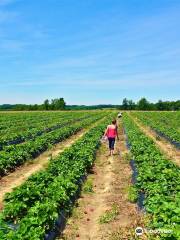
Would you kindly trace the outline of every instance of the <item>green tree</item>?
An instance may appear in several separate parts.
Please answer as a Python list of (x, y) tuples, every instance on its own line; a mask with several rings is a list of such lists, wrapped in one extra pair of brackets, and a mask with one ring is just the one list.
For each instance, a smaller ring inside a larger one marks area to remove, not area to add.
[(149, 110), (150, 108), (150, 104), (147, 100), (146, 98), (141, 98), (138, 103), (137, 106), (138, 110)]
[(122, 104), (122, 109), (124, 110), (128, 110), (128, 102), (127, 98), (124, 98)]
[(129, 100), (127, 101), (128, 105), (128, 110), (135, 110), (136, 106), (136, 104), (131, 100)]
[(43, 107), (44, 110), (49, 110), (49, 106), (50, 104), (48, 99), (47, 98), (44, 102)]
[(165, 110), (166, 107), (162, 100), (159, 100), (156, 104), (157, 111), (158, 110), (160, 111)]
[(177, 100), (174, 104), (174, 110), (180, 110), (180, 100)]
[(59, 108), (60, 110), (64, 110), (66, 105), (66, 104), (64, 100), (64, 98), (60, 98), (59, 101)]
[(51, 102), (50, 106), (52, 110), (64, 110), (66, 105), (65, 100), (64, 102), (64, 98), (60, 98), (58, 99), (57, 97), (56, 99), (52, 99)]

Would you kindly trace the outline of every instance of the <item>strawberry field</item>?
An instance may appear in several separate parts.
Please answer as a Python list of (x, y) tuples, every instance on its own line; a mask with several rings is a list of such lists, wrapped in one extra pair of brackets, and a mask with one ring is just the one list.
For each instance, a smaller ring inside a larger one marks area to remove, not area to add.
[[(72, 113), (62, 114), (55, 116), (52, 112), (52, 119), (49, 119), (51, 115), (46, 114), (46, 118), (41, 123), (41, 115), (38, 116), (36, 121), (32, 124), (31, 120), (33, 116), (32, 114), (26, 114), (25, 117), (24, 122), (20, 120), (15, 121), (12, 126), (12, 122), (8, 122), (7, 125), (10, 124), (9, 128), (5, 130), (3, 124), (1, 130), (1, 135), (0, 168), (0, 176), (5, 176), (8, 172), (13, 171), (19, 166), (26, 161), (34, 158), (44, 151), (51, 147), (54, 144), (59, 142), (73, 134), (97, 120), (101, 119), (106, 114), (102, 113), (98, 114), (91, 113), (93, 114), (85, 113), (81, 114), (77, 113), (73, 114)], [(44, 119), (44, 113), (42, 116)]]
[(179, 145), (180, 139), (180, 112), (135, 112), (137, 113), (132, 113), (131, 112), (132, 116), (136, 117), (145, 125), (150, 127), (160, 135), (166, 138), (167, 139), (178, 148), (180, 148), (180, 143)]
[[(132, 157), (135, 161), (136, 166), (138, 173), (137, 181), (135, 185), (136, 191), (145, 195), (145, 199), (144, 203), (145, 209), (149, 218), (149, 222), (148, 224), (152, 229), (156, 229), (165, 228), (173, 232), (167, 238), (167, 234), (162, 234), (160, 239), (180, 239), (180, 228), (179, 230), (180, 222), (180, 168), (164, 156), (156, 146), (153, 141), (143, 134), (142, 132), (128, 115), (125, 115), (123, 120), (128, 139), (128, 142), (130, 146), (130, 150), (132, 154)], [(136, 115), (141, 116), (145, 114), (139, 113)]]
[[(81, 189), (87, 177), (95, 163), (97, 151), (103, 143), (100, 141), (107, 126), (117, 115), (117, 111), (81, 111), (77, 112), (44, 112), (0, 113), (0, 177), (3, 183), (4, 179), (17, 171), (29, 162), (33, 162), (40, 155), (60, 143), (81, 131), (83, 132), (82, 136), (55, 157), (51, 158), (47, 166), (41, 170), (35, 173), (25, 180), (17, 187), (5, 194), (2, 205), (0, 215), (0, 239), (5, 240), (44, 240), (55, 239), (63, 229), (66, 221), (70, 216), (76, 201), (81, 194)], [(125, 113), (124, 111), (122, 119), (119, 120), (118, 125), (123, 134), (120, 138), (124, 138), (126, 142), (129, 160), (133, 161), (136, 173), (136, 180), (131, 183), (136, 199), (134, 204), (138, 205), (139, 198), (143, 196), (143, 212), (144, 225), (148, 229), (154, 230), (159, 229), (167, 229), (169, 233), (159, 233), (152, 236), (147, 234), (146, 239), (152, 239), (176, 240), (180, 239), (180, 171), (179, 167), (161, 151), (154, 141), (143, 132), (141, 130), (134, 120), (138, 120), (143, 126), (151, 129), (162, 136), (173, 145), (174, 144), (178, 148), (180, 141), (179, 116), (179, 112), (135, 112)], [(117, 160), (121, 159), (123, 155), (118, 153)], [(106, 152), (103, 157), (106, 162)], [(121, 210), (118, 215), (121, 219)], [(121, 144), (120, 141), (115, 144)]]

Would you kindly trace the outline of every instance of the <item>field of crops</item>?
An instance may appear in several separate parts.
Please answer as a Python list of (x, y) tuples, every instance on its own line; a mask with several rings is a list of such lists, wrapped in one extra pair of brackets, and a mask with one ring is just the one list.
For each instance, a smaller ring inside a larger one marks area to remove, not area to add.
[[(36, 115), (32, 113), (28, 114), (23, 114), (18, 119), (18, 114), (3, 116), (1, 116), (1, 121), (2, 123), (0, 133), (1, 133), (0, 142), (0, 160), (0, 176), (4, 175), (11, 171), (15, 171), (15, 168), (19, 166), (26, 161), (34, 158), (54, 144), (61, 141), (66, 138), (75, 133), (84, 127), (102, 118), (106, 114), (102, 113), (97, 114), (95, 113), (89, 113), (62, 113), (55, 114), (53, 113), (48, 114), (41, 113)], [(12, 120), (8, 120), (11, 118), (12, 116)]]
[[(54, 231), (62, 228), (63, 217), (68, 217), (73, 208), (75, 200), (79, 195), (83, 183), (85, 178), (92, 167), (96, 158), (96, 153), (101, 144), (100, 140), (106, 127), (117, 115), (117, 111), (81, 111), (79, 112), (24, 112), (0, 113), (0, 177), (2, 181), (7, 176), (15, 172), (26, 163), (31, 162), (44, 152), (50, 149), (55, 145), (76, 134), (80, 131), (87, 129), (83, 135), (56, 157), (50, 160), (47, 167), (40, 171), (38, 171), (17, 187), (5, 195), (2, 209), (0, 213), (0, 240), (32, 240), (55, 239)], [(177, 152), (180, 141), (180, 116), (179, 112), (132, 112), (130, 113), (123, 113), (123, 118), (119, 120), (122, 126), (123, 136), (127, 145), (130, 158), (134, 163), (136, 174), (135, 183), (132, 181), (134, 191), (138, 202), (139, 198), (143, 198), (144, 221), (147, 228), (154, 229), (165, 229), (170, 230), (169, 234), (161, 234), (153, 237), (149, 236), (145, 239), (164, 239), (168, 240), (173, 239), (177, 240), (180, 239), (180, 172), (179, 167), (161, 151), (151, 139), (142, 132), (134, 120), (137, 119), (146, 127), (150, 127), (177, 147)], [(121, 160), (123, 154), (116, 156), (118, 161)]]
[(166, 138), (173, 144), (177, 147), (180, 148), (179, 141), (180, 143), (180, 112), (136, 112), (137, 113), (132, 113), (131, 112), (132, 116), (136, 117), (142, 121), (142, 123), (150, 127), (157, 132), (157, 133)]
[[(51, 162), (47, 169), (34, 175), (5, 198), (5, 206), (3, 210), (2, 219), (9, 224), (18, 224), (18, 231), (10, 231), (8, 234), (6, 231), (0, 232), (1, 239), (42, 239), (45, 234), (53, 227), (56, 218), (61, 210), (65, 211), (69, 211), (74, 197), (77, 193), (79, 180), (85, 175), (86, 170), (90, 167), (95, 156), (94, 154), (105, 126), (108, 122), (108, 117), (113, 113), (101, 112), (83, 112), (79, 113), (43, 113), (1, 114), (1, 133), (0, 170), (1, 176), (9, 173), (9, 171), (14, 171), (16, 167), (28, 160), (32, 159), (55, 143), (59, 142), (80, 130), (102, 119), (96, 127), (91, 130), (80, 140), (58, 157)], [(9, 230), (8, 224), (4, 224), (4, 227)]]
[[(179, 167), (165, 157), (155, 145), (153, 141), (143, 134), (137, 126), (129, 116), (125, 115), (123, 120), (125, 129), (128, 139), (128, 143), (130, 146), (130, 150), (133, 155), (138, 173), (137, 181), (135, 185), (136, 189), (139, 193), (144, 194), (145, 201), (144, 202), (145, 208), (150, 218), (150, 222), (149, 227), (158, 229), (161, 228), (172, 230), (173, 234), (168, 238), (166, 234), (160, 239), (180, 239), (180, 231), (179, 227), (180, 221), (180, 171)], [(143, 119), (144, 115), (154, 116), (160, 118), (160, 113), (136, 113), (137, 116)], [(167, 113), (166, 115), (162, 114), (162, 119), (167, 118)], [(158, 128), (157, 122), (156, 127)]]

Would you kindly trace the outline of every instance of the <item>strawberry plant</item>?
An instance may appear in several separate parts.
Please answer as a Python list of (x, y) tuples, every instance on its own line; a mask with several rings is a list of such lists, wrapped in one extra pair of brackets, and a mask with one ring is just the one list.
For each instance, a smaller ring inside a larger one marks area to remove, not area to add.
[(141, 122), (147, 126), (151, 127), (158, 135), (162, 136), (168, 140), (178, 148), (180, 147), (180, 127), (179, 129), (180, 123), (180, 112), (135, 112), (130, 114), (134, 117), (137, 117)]
[(138, 170), (138, 174), (136, 186), (139, 192), (143, 191), (145, 194), (145, 202), (144, 202), (146, 210), (150, 217), (149, 227), (155, 229), (162, 228), (172, 230), (172, 232), (168, 234), (161, 234), (161, 239), (180, 239), (180, 213), (179, 209), (180, 197), (180, 168), (164, 156), (156, 146), (153, 141), (143, 134), (138, 127), (131, 118), (126, 114), (123, 118), (124, 124), (130, 145), (130, 149), (136, 164)]

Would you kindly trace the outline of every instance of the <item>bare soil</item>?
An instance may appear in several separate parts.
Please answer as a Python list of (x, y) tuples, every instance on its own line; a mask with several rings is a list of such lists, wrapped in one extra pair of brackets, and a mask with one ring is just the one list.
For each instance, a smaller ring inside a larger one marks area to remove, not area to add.
[[(93, 192), (88, 193), (82, 191), (82, 195), (78, 200), (71, 216), (68, 221), (65, 229), (62, 235), (57, 239), (76, 240), (74, 239), (87, 240), (115, 240), (117, 239), (132, 240), (136, 239), (135, 232), (135, 228), (138, 226), (144, 227), (143, 213), (139, 212), (135, 203), (131, 203), (128, 199), (128, 190), (131, 185), (131, 180), (132, 172), (128, 161), (125, 157), (128, 152), (125, 142), (125, 136), (123, 132), (121, 123), (120, 122), (119, 133), (120, 140), (116, 143), (115, 150), (115, 155), (108, 157), (108, 151), (107, 144), (102, 144), (97, 154), (96, 160), (92, 172), (88, 177), (87, 181), (92, 180), (93, 186)], [(109, 217), (107, 212), (111, 213), (114, 205), (116, 209), (116, 213), (107, 220), (105, 216)], [(142, 239), (146, 239), (146, 235), (140, 238)]]
[(133, 117), (130, 115), (129, 115), (143, 132), (154, 141), (154, 142), (159, 148), (164, 155), (165, 153), (165, 156), (179, 166), (180, 166), (180, 151), (164, 138), (160, 136), (154, 131), (150, 128), (143, 125), (138, 119)]

